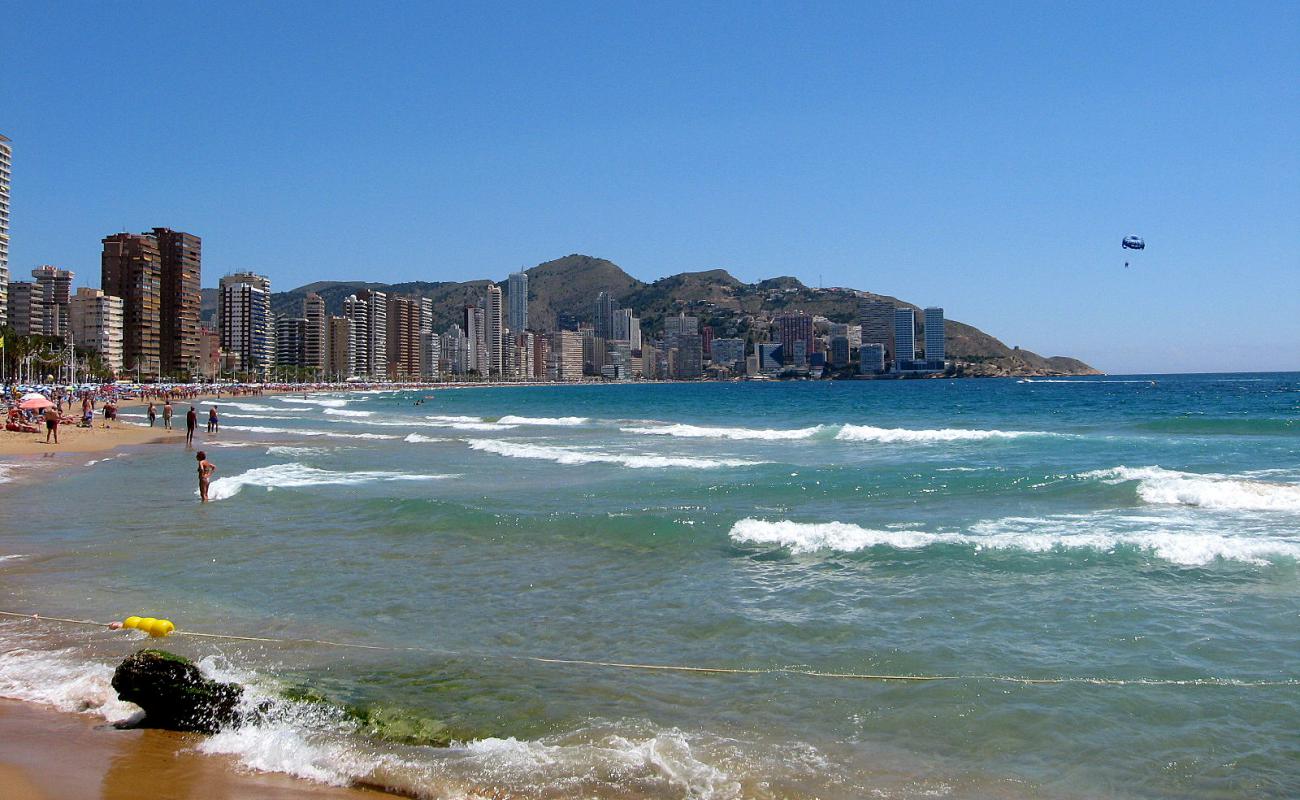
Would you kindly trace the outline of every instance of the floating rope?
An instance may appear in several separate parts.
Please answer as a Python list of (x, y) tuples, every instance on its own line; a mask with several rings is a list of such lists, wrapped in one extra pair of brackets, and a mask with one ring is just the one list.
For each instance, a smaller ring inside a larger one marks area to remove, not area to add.
[[(1212, 686), (1250, 688), (1287, 686), (1300, 686), (1300, 679), (1260, 680), (1255, 681), (1224, 678), (1158, 679), (1122, 679), (1091, 677), (1034, 678), (992, 675), (932, 675), (831, 672), (799, 667), (742, 668), (712, 667), (558, 658), (524, 655), (470, 653), (439, 649), (407, 646), (395, 647), (305, 638), (260, 637), (178, 630), (170, 635), (223, 640), (282, 644), (306, 644), (330, 647), (389, 652), (412, 652), (451, 657), (495, 659), (547, 664), (630, 670), (721, 675), (790, 675), (813, 678), (889, 682), (978, 681), (1038, 685), (1080, 684), (1107, 686)], [(107, 628), (107, 623), (92, 620), (63, 618), (0, 610), (0, 615), (31, 621), (53, 622)]]

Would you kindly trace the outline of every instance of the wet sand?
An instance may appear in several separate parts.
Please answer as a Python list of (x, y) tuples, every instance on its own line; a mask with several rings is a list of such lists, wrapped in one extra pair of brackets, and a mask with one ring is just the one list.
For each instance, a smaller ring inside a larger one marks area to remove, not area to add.
[(250, 798), (269, 800), (381, 800), (394, 796), (375, 791), (327, 786), (279, 774), (254, 773), (239, 768), (233, 758), (203, 754), (193, 751), (200, 736), (153, 730), (117, 730), (97, 718), (53, 710), (32, 704), (0, 699), (0, 797), (10, 800), (133, 800), (144, 798), (163, 800), (231, 800)]

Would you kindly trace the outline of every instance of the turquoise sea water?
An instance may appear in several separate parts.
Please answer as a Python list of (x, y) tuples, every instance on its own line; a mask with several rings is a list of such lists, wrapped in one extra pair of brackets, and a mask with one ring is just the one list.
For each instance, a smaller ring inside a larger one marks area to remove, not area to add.
[[(297, 704), (272, 724), (216, 735), (203, 749), (237, 754), (247, 765), (336, 782), (363, 777), (433, 797), (1289, 797), (1300, 788), (1300, 374), (1041, 380), (559, 386), (250, 398), (222, 404), (224, 432), (202, 443), (219, 469), (210, 505), (196, 503), (193, 454), (151, 446), (108, 456), (86, 469), (58, 470), (59, 459), (10, 464), (0, 492), (0, 608), (103, 620), (139, 613), (171, 617), (182, 629), (367, 644), (387, 649), (175, 638), (168, 646), (272, 695), (307, 686), (331, 702)], [(124, 715), (106, 696), (107, 666), (140, 645), (133, 634), (0, 621), (0, 693)], [(704, 674), (537, 662), (532, 657), (710, 667), (958, 677), (924, 684), (773, 673)], [(1114, 680), (1034, 684), (987, 680), (988, 676)]]

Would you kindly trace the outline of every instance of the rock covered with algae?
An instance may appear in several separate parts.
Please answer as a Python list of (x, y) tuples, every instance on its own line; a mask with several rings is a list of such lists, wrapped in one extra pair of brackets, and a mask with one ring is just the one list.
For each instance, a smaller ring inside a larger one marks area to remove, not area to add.
[(220, 682), (205, 678), (190, 660), (161, 650), (143, 649), (126, 658), (115, 670), (111, 684), (121, 700), (136, 704), (145, 711), (142, 726), (189, 732), (214, 733), (224, 728), (238, 725), (244, 720), (240, 707), (244, 689), (237, 684)]

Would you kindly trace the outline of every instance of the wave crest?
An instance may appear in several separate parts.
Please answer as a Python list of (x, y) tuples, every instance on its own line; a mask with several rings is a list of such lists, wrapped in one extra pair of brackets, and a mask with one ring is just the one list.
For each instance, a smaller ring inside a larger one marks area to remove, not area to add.
[(582, 425), (589, 422), (589, 418), (572, 416), (566, 417), (528, 417), (512, 415), (506, 415), (497, 420), (497, 424), (508, 425), (557, 426), (569, 427)]
[(1063, 435), (1038, 431), (1016, 431), (961, 429), (920, 429), (886, 428), (863, 425), (844, 424), (834, 438), (841, 441), (868, 441), (882, 443), (934, 443), (983, 441), (999, 439), (1015, 439), (1025, 437), (1058, 436)]
[(1112, 485), (1136, 480), (1138, 495), (1145, 502), (1155, 504), (1182, 505), (1221, 510), (1279, 511), (1300, 511), (1300, 485), (1245, 479), (1216, 474), (1188, 473), (1151, 466), (1134, 468), (1121, 466), (1082, 473), (1076, 477), (1084, 479), (1096, 479)]
[(645, 427), (620, 427), (621, 432), (644, 435), (653, 435), (692, 438), (715, 438), (735, 440), (795, 440), (812, 438), (824, 430), (826, 426), (820, 425), (797, 429), (754, 429), (738, 427), (711, 427), (682, 424), (667, 424)]
[(212, 482), (209, 489), (209, 499), (214, 500), (227, 499), (236, 495), (246, 486), (265, 488), (269, 491), (279, 488), (294, 488), (330, 485), (355, 485), (375, 482), (394, 481), (424, 481), (454, 477), (449, 475), (422, 475), (398, 472), (377, 471), (339, 472), (309, 467), (295, 462), (251, 469), (243, 473), (217, 479)]
[(468, 446), (472, 449), (509, 457), (530, 459), (547, 460), (566, 465), (577, 465), (597, 463), (616, 464), (632, 468), (682, 468), (703, 469), (757, 465), (765, 462), (746, 460), (636, 454), (620, 454), (580, 449), (492, 439), (467, 440)]

